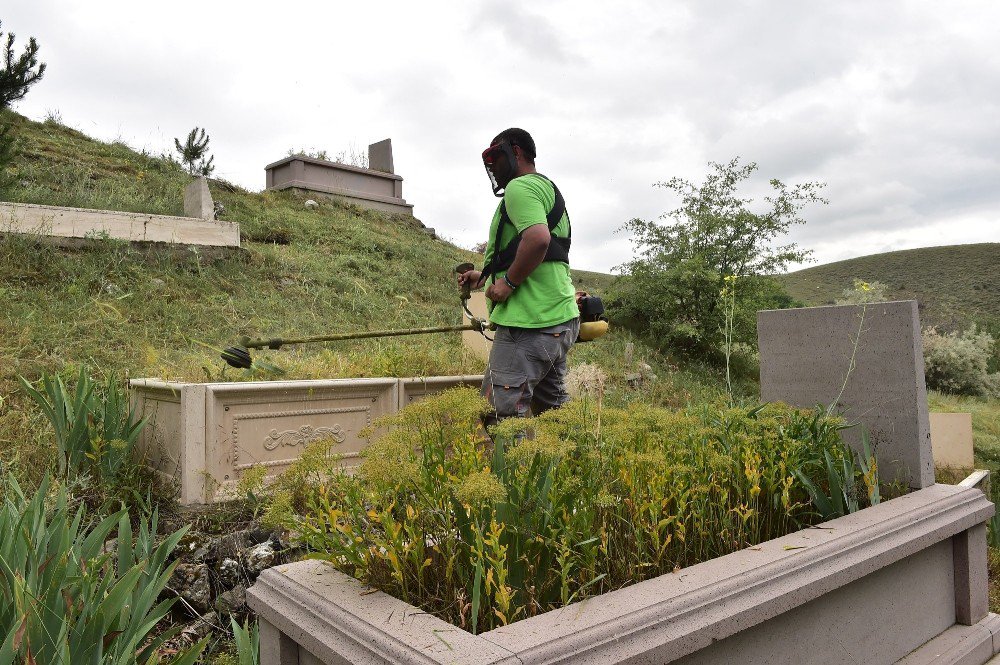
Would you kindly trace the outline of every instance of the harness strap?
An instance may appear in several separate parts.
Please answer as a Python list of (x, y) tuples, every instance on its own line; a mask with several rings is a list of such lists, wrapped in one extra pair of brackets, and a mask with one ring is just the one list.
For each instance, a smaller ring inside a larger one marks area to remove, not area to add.
[[(505, 202), (500, 203), (500, 217), (493, 246), (494, 250), (490, 263), (483, 269), (483, 278), (492, 276), (495, 282), (495, 276), (498, 272), (506, 270), (513, 264), (523, 233), (518, 233), (503, 249), (499, 250), (503, 230), (506, 224), (513, 224), (507, 212)], [(568, 264), (572, 232), (572, 228), (570, 223), (567, 237), (563, 238), (552, 235), (543, 261), (555, 261)], [(546, 216), (547, 225), (551, 235), (566, 211), (566, 207), (564, 198), (556, 185), (544, 175), (536, 174), (542, 177), (552, 185), (556, 197), (552, 208)]]

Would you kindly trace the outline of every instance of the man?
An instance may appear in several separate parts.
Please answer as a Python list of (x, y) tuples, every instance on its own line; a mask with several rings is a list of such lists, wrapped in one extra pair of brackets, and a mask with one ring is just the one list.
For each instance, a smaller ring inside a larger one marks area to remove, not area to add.
[(536, 148), (532, 137), (524, 129), (510, 128), (498, 135), (482, 156), (495, 193), (503, 198), (492, 218), (483, 271), (471, 270), (459, 276), (459, 285), (469, 283), (474, 288), (486, 287), (491, 322), (497, 326), (482, 392), (496, 410), (491, 422), (507, 417), (534, 415), (560, 406), (569, 399), (564, 386), (567, 353), (577, 338), (580, 328), (579, 311), (569, 269), (568, 259), (571, 231), (564, 200), (557, 187), (535, 169)]

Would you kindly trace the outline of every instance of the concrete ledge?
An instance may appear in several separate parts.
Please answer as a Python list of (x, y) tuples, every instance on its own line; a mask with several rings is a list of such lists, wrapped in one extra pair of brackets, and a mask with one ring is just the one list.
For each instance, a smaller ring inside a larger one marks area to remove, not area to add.
[[(527, 664), (610, 663), (721, 663), (737, 652), (745, 663), (841, 663), (843, 654), (823, 651), (816, 646), (839, 638), (847, 641), (860, 663), (894, 662), (949, 630), (956, 623), (956, 596), (952, 538), (988, 520), (995, 508), (978, 490), (936, 484), (878, 506), (741, 551), (482, 634), (449, 641), (448, 661), (440, 660), (434, 631), (457, 629), (427, 616), (427, 630), (414, 627), (421, 611), (379, 592), (366, 593), (354, 579), (311, 561), (280, 567), (263, 574), (247, 596), (252, 609), (324, 663), (361, 662), (515, 662)], [(356, 635), (349, 649), (323, 637), (347, 632)], [(964, 573), (966, 580), (985, 580), (985, 570)], [(409, 650), (386, 652), (382, 643), (404, 644)], [(363, 625), (362, 629), (337, 623), (344, 616)], [(977, 566), (979, 557), (969, 556), (964, 563)], [(297, 603), (297, 615), (283, 617)], [(372, 650), (358, 652), (362, 641)], [(404, 617), (399, 625), (389, 617)]]
[(323, 663), (358, 663), (395, 665), (401, 663), (515, 664), (520, 662), (511, 653), (395, 598), (380, 592), (372, 593), (357, 581), (335, 570), (330, 564), (319, 561), (305, 561), (265, 570), (248, 593), (248, 602), (264, 619)]
[(972, 626), (955, 625), (923, 645), (904, 658), (898, 661), (899, 665), (982, 665), (990, 660), (995, 654), (993, 646), (993, 637), (1000, 628), (1000, 616), (991, 613), (983, 620)]
[(97, 237), (105, 234), (110, 238), (134, 242), (179, 244), (214, 247), (240, 247), (240, 229), (237, 223), (193, 218), (29, 204), (0, 202), (0, 232), (8, 232), (79, 239)]

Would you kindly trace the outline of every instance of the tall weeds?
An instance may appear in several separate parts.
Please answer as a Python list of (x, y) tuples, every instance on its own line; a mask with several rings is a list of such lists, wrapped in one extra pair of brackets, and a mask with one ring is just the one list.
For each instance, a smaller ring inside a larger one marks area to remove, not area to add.
[(750, 410), (719, 406), (677, 411), (641, 406), (597, 411), (584, 399), (532, 420), (507, 420), (492, 430), (492, 443), (479, 430), (479, 417), (486, 406), (472, 390), (455, 390), (413, 405), (378, 423), (364, 461), (357, 474), (324, 473), (322, 482), (299, 498), (299, 510), (286, 500), (283, 521), (316, 556), (326, 558), (348, 574), (473, 632), (480, 632), (789, 533), (821, 518), (802, 479), (824, 487), (828, 460), (837, 465), (852, 456), (839, 437), (840, 420), (772, 404)]

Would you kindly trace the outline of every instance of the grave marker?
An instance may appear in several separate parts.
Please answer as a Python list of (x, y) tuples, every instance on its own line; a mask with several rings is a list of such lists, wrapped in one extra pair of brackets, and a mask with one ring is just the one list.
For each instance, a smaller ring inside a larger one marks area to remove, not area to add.
[[(761, 397), (762, 401), (781, 401), (803, 408), (834, 405), (833, 409), (866, 429), (875, 448), (882, 482), (903, 481), (915, 490), (935, 484), (926, 393), (920, 325), (916, 301), (903, 301), (859, 305), (819, 307), (758, 312)], [(861, 428), (855, 427), (843, 432), (845, 441), (858, 451), (861, 444)]]
[(215, 212), (214, 203), (210, 193), (206, 176), (199, 176), (186, 186), (184, 193), (184, 206), (185, 216), (205, 220), (215, 220)]

